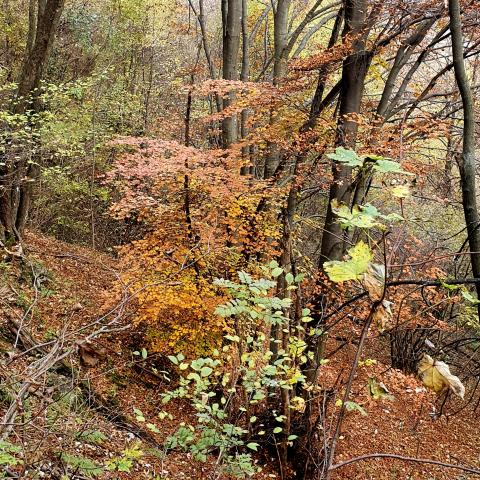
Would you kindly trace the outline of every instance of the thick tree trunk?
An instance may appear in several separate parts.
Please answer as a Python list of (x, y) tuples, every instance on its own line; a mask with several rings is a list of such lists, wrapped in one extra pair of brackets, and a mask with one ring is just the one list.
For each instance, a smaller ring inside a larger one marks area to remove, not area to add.
[[(27, 53), (18, 84), (17, 99), (16, 103), (13, 109), (15, 113), (23, 113), (28, 106), (32, 102), (31, 95), (39, 86), (43, 76), (44, 69), (47, 63), (56, 30), (64, 4), (64, 0), (38, 0), (37, 18), (36, 22), (31, 21), (31, 26), (35, 25), (34, 41)], [(31, 35), (29, 32), (29, 39)]]
[[(19, 80), (17, 93), (12, 106), (12, 112), (16, 114), (24, 114), (30, 110), (38, 110), (39, 106), (36, 100), (45, 67), (47, 63), (56, 30), (64, 4), (64, 0), (38, 0), (37, 11), (35, 16), (35, 2), (31, 0), (29, 7), (29, 28), (25, 58)], [(20, 239), (26, 222), (31, 201), (33, 182), (38, 174), (38, 164), (34, 161), (30, 161), (27, 152), (21, 152), (19, 156), (14, 145), (9, 145), (4, 153), (5, 159), (4, 164), (0, 170), (0, 220), (3, 231), (2, 235), (7, 243), (15, 242)], [(12, 154), (8, 153), (11, 147)]]
[[(345, 14), (345, 25), (343, 33), (344, 39), (353, 38), (352, 52), (343, 62), (340, 97), (339, 119), (337, 124), (336, 145), (351, 148), (355, 148), (358, 125), (356, 119), (352, 118), (352, 114), (359, 114), (364, 90), (365, 79), (371, 59), (365, 48), (365, 25), (367, 5), (366, 0), (345, 0), (344, 10)], [(326, 261), (340, 259), (344, 252), (344, 245), (343, 232), (336, 221), (336, 217), (331, 208), (331, 202), (335, 200), (349, 204), (351, 195), (351, 168), (335, 162), (332, 167), (333, 173), (333, 182), (330, 188), (326, 219), (322, 238), (320, 266)]]
[[(463, 141), (463, 149), (459, 164), (462, 200), (471, 256), (472, 272), (475, 278), (480, 278), (480, 226), (476, 198), (476, 190), (475, 167), (476, 160), (475, 151), (475, 117), (473, 96), (465, 66), (462, 27), (459, 0), (449, 0), (450, 25), (452, 40), (452, 49), (455, 77), (462, 99), (464, 114)], [(478, 298), (480, 298), (480, 284), (476, 284)]]
[[(238, 57), (240, 44), (242, 9), (242, 0), (222, 0), (223, 41), (223, 78), (226, 80), (238, 80)], [(222, 126), (223, 145), (226, 149), (233, 143), (237, 142), (237, 125), (236, 116), (230, 116), (222, 121)], [(231, 92), (222, 104), (226, 108), (231, 105), (235, 98), (234, 92)]]

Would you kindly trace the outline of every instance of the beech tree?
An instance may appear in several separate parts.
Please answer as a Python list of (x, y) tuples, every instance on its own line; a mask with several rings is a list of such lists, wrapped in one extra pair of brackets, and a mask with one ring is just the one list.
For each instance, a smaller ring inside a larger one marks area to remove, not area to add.
[[(238, 80), (238, 70), (239, 66), (238, 61), (241, 35), (242, 13), (242, 0), (222, 0), (223, 45), (223, 78), (226, 80)], [(223, 144), (226, 148), (236, 141), (238, 136), (236, 116), (230, 115), (222, 121), (222, 127)], [(232, 91), (223, 102), (223, 107), (226, 108), (232, 103), (235, 97)]]
[[(64, 4), (64, 0), (30, 0), (29, 7), (29, 25), (25, 56), (18, 83), (17, 91), (11, 109), (14, 115), (31, 115), (40, 108), (38, 98), (40, 91), (40, 85), (49, 57), (58, 24)], [(29, 159), (27, 152), (22, 152), (18, 160), (18, 152), (10, 155), (8, 145), (3, 155), (4, 160), (0, 168), (0, 220), (2, 227), (2, 235), (7, 244), (20, 240), (25, 226), (29, 211), (32, 193), (32, 183), (38, 175), (38, 164), (36, 159)]]
[[(463, 208), (471, 256), (472, 273), (475, 278), (480, 278), (480, 221), (477, 204), (476, 175), (475, 115), (473, 96), (464, 61), (464, 44), (459, 0), (449, 0), (450, 25), (452, 44), (452, 54), (455, 76), (462, 100), (464, 117), (463, 124), (463, 144), (462, 153), (458, 163), (459, 166)], [(476, 285), (478, 298), (480, 298), (480, 284)]]

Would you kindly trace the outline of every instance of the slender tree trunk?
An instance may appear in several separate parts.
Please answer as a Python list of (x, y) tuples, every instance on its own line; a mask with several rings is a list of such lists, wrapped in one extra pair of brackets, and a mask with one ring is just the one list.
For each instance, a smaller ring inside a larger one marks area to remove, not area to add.
[[(473, 96), (465, 66), (462, 27), (459, 0), (449, 0), (450, 25), (452, 40), (452, 49), (455, 77), (462, 99), (464, 114), (463, 139), (463, 147), (459, 165), (463, 207), (468, 238), (473, 277), (480, 278), (480, 226), (476, 198), (476, 190), (475, 167), (476, 160), (475, 151), (475, 117)], [(480, 298), (480, 284), (476, 284), (478, 298)]]
[[(288, 23), (291, 0), (278, 0), (274, 16), (274, 56), (273, 79), (273, 84), (278, 85), (282, 78), (286, 75), (287, 71), (288, 55), (287, 51), (288, 39)], [(280, 153), (278, 146), (275, 142), (268, 142), (267, 149), (267, 156), (265, 160), (264, 174), (264, 178), (270, 178), (274, 173), (279, 163)], [(275, 116), (273, 112), (269, 121), (272, 126), (275, 122)]]
[[(345, 14), (345, 25), (343, 33), (344, 39), (352, 38), (352, 53), (343, 61), (340, 97), (339, 117), (335, 145), (350, 148), (355, 148), (358, 125), (356, 119), (352, 118), (352, 114), (359, 114), (364, 90), (365, 79), (371, 59), (365, 48), (365, 37), (367, 0), (345, 0), (344, 8)], [(332, 167), (333, 173), (333, 182), (330, 188), (326, 219), (322, 238), (320, 266), (327, 260), (340, 259), (344, 252), (344, 242), (343, 233), (331, 208), (331, 202), (335, 200), (349, 204), (351, 196), (351, 168), (335, 162)]]
[(445, 161), (444, 180), (444, 194), (446, 198), (450, 197), (452, 190), (452, 170), (455, 163), (458, 163), (457, 152), (458, 145), (454, 138), (455, 115), (454, 114), (451, 124), (449, 128), (448, 135), (446, 155)]
[[(242, 13), (242, 0), (222, 0), (223, 41), (223, 78), (226, 80), (238, 80), (238, 56), (240, 44), (241, 23)], [(223, 120), (222, 125), (223, 147), (227, 148), (233, 143), (237, 142), (237, 125), (236, 116), (231, 115)], [(235, 93), (231, 92), (223, 103), (224, 108), (229, 107), (233, 102), (235, 98)]]
[[(207, 63), (211, 79), (217, 79), (217, 71), (214, 63), (212, 57), (209, 39), (208, 40), (208, 35), (205, 15), (204, 0), (199, 0), (198, 7), (198, 13), (195, 8), (192, 0), (188, 0), (193, 11), (197, 18), (201, 33), (202, 41), (203, 48)], [(215, 97), (217, 112), (220, 112), (222, 109), (222, 100), (220, 96), (216, 94)]]
[(415, 50), (416, 47), (422, 42), (434, 24), (437, 20), (437, 17), (433, 17), (420, 23), (416, 30), (409, 36), (398, 50), (395, 57), (393, 64), (389, 72), (381, 98), (377, 108), (377, 116), (385, 116), (398, 77), (403, 67), (407, 64)]
[[(250, 39), (248, 29), (248, 0), (242, 0), (242, 19), (241, 23), (242, 37), (242, 66), (240, 78), (243, 82), (248, 82), (250, 73)], [(245, 163), (241, 169), (241, 174), (245, 175), (251, 172), (250, 162), (250, 145), (245, 145), (242, 149), (242, 156)], [(249, 129), (247, 124), (249, 116), (249, 109), (244, 109), (241, 113), (241, 119), (240, 134), (242, 139), (246, 138)]]

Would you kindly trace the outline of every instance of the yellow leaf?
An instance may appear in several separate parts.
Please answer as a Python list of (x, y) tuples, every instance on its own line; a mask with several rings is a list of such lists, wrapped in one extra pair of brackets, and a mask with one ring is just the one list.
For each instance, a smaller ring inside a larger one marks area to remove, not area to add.
[(324, 268), (331, 281), (336, 282), (342, 282), (352, 280), (360, 280), (366, 271), (370, 262), (373, 258), (373, 254), (368, 245), (361, 241), (347, 251), (350, 258), (344, 261), (330, 261), (324, 263)]
[(398, 185), (400, 186), (393, 187), (391, 190), (393, 196), (399, 198), (406, 198), (410, 196), (410, 191), (408, 186), (406, 185)]
[(438, 393), (440, 393), (450, 389), (455, 394), (462, 399), (464, 398), (465, 388), (459, 378), (451, 373), (448, 365), (444, 362), (435, 360), (427, 354), (424, 354), (418, 365), (418, 373), (422, 381), (426, 387), (431, 389)]

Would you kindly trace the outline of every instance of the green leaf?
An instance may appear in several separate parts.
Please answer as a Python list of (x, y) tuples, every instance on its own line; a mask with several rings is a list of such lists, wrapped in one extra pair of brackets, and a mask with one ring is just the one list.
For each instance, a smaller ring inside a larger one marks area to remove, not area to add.
[(301, 283), (305, 278), (305, 274), (301, 273), (295, 276), (295, 282), (297, 283)]
[(268, 265), (270, 269), (273, 269), (278, 267), (279, 266), (277, 261), (273, 260), (268, 264)]
[(351, 401), (346, 401), (345, 404), (346, 410), (350, 412), (353, 411), (357, 411), (363, 416), (367, 416), (367, 411), (366, 413), (365, 409), (355, 402)]
[(363, 166), (363, 161), (353, 150), (347, 149), (343, 147), (337, 147), (334, 153), (328, 154), (327, 157), (334, 161), (343, 163), (351, 167), (359, 167)]
[(370, 209), (356, 205), (351, 209), (345, 204), (340, 204), (334, 199), (331, 204), (333, 213), (338, 217), (338, 223), (344, 228), (348, 228), (355, 227), (368, 229), (379, 225), (375, 218), (377, 216), (377, 212), (375, 212)]
[(271, 273), (274, 278), (278, 277), (279, 276), (283, 273), (283, 268), (279, 267), (277, 267), (273, 269)]
[(356, 245), (347, 251), (350, 259), (343, 261), (332, 261), (324, 263), (324, 268), (331, 281), (338, 283), (351, 280), (359, 280), (367, 270), (369, 264), (373, 258), (373, 254), (368, 245), (361, 241)]
[(92, 444), (101, 444), (105, 442), (108, 438), (107, 436), (100, 431), (92, 430), (87, 430), (75, 433), (76, 438), (81, 441)]
[(246, 445), (246, 447), (252, 450), (257, 451), (257, 449), (258, 447), (260, 445), (254, 442), (251, 442)]
[(160, 431), (154, 424), (150, 423), (146, 423), (146, 427), (151, 431), (158, 434), (162, 433)]
[(168, 358), (173, 364), (178, 365), (179, 363), (179, 362), (177, 358), (177, 357), (170, 355), (169, 354)]
[(413, 174), (402, 169), (399, 163), (389, 160), (383, 159), (379, 159), (374, 162), (373, 168), (374, 170), (380, 173), (392, 173), (408, 175), (413, 175)]
[(442, 282), (442, 287), (447, 289), (451, 291), (456, 291), (462, 288), (461, 287), (460, 285), (453, 285)]
[(225, 335), (225, 337), (226, 339), (231, 341), (237, 343), (241, 340), (240, 339), (238, 336)]
[(332, 207), (332, 211), (337, 215), (339, 224), (346, 229), (355, 227), (358, 228), (370, 229), (376, 226), (383, 227), (382, 223), (378, 221), (379, 219), (386, 220), (390, 222), (399, 221), (403, 220), (403, 217), (395, 213), (384, 215), (380, 213), (376, 207), (370, 204), (362, 205), (355, 205), (351, 210), (346, 204), (340, 204), (335, 200), (333, 200), (331, 205)]
[(70, 455), (70, 454), (63, 452), (60, 456), (61, 460), (74, 469), (78, 470), (81, 473), (88, 476), (98, 476), (103, 472), (103, 468), (90, 459), (86, 457)]
[(145, 418), (142, 411), (136, 408), (133, 409), (136, 417), (136, 420), (143, 423), (144, 421), (145, 423)]
[(292, 273), (287, 273), (285, 277), (285, 279), (287, 283), (287, 284), (291, 285), (294, 281), (294, 277)]
[(148, 354), (147, 350), (144, 348), (142, 348), (141, 353), (142, 358), (145, 359), (147, 358)]
[(273, 432), (274, 434), (281, 433), (283, 429), (281, 428), (283, 427), (275, 427), (273, 430)]
[(205, 366), (201, 368), (200, 373), (201, 377), (208, 377), (213, 371), (213, 369), (211, 367)]
[(245, 284), (251, 284), (252, 282), (252, 277), (247, 273), (243, 271), (239, 271), (238, 274), (238, 276), (241, 282)]
[(462, 297), (469, 302), (474, 305), (478, 305), (480, 302), (480, 301), (471, 294), (468, 290), (464, 289), (462, 289), (461, 292)]
[(187, 377), (187, 379), (191, 380), (200, 381), (200, 377), (197, 373), (193, 372), (191, 372)]

